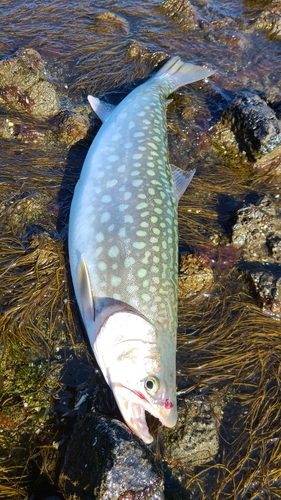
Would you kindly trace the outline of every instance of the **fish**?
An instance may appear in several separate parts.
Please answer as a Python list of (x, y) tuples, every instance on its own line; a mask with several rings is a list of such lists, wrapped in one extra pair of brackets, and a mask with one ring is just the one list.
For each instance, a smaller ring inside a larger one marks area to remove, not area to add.
[(132, 91), (115, 107), (107, 104), (92, 96), (88, 96), (89, 104), (103, 122), (88, 151), (74, 193), (70, 211), (68, 244), (70, 268), (75, 295), (92, 350), (107, 383), (112, 390), (122, 416), (128, 427), (147, 444), (153, 441), (146, 420), (145, 411), (154, 416), (165, 426), (174, 428), (177, 419), (176, 376), (177, 305), (178, 297), (178, 227), (177, 212), (178, 202), (192, 179), (195, 171), (185, 171), (169, 163), (166, 115), (167, 97), (181, 86), (206, 78), (214, 73), (212, 69), (184, 62), (177, 56), (173, 56), (151, 77)]

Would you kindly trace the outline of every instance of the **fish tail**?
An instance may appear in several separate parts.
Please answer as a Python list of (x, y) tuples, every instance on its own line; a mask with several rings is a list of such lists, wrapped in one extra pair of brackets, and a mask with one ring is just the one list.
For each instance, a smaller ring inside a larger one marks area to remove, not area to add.
[(174, 91), (178, 88), (185, 85), (208, 77), (214, 73), (214, 70), (189, 63), (183, 62), (178, 56), (174, 56), (165, 63), (164, 65), (152, 78), (154, 81), (159, 80), (159, 81), (169, 85), (169, 89), (170, 93)]

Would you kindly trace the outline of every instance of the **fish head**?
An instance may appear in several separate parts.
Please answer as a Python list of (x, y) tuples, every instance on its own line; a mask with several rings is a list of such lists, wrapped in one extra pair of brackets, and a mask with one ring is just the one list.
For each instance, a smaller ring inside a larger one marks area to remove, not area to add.
[(96, 358), (113, 393), (121, 413), (126, 423), (131, 430), (146, 443), (151, 443), (153, 439), (149, 432), (145, 416), (146, 411), (160, 420), (164, 426), (172, 427), (176, 424), (177, 416), (176, 389), (176, 371), (175, 360), (176, 350), (175, 343), (168, 334), (167, 337), (158, 335), (154, 326), (144, 318), (131, 312), (118, 312), (110, 316), (104, 323), (96, 339), (94, 350)]

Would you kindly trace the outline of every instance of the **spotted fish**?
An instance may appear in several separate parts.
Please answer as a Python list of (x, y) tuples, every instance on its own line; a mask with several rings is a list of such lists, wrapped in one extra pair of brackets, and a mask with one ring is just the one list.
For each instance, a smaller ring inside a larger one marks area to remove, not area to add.
[(89, 96), (89, 102), (103, 123), (89, 150), (72, 200), (69, 228), (69, 251), (72, 279), (79, 308), (94, 354), (107, 382), (112, 389), (123, 418), (132, 431), (146, 443), (153, 442), (145, 418), (145, 410), (159, 419), (165, 426), (174, 427), (177, 418), (176, 399), (176, 354), (178, 243), (177, 204), (194, 174), (169, 165), (166, 120), (167, 97), (180, 86), (208, 77), (212, 74), (212, 70), (182, 62), (179, 57), (173, 57), (150, 79), (135, 89), (115, 108)]

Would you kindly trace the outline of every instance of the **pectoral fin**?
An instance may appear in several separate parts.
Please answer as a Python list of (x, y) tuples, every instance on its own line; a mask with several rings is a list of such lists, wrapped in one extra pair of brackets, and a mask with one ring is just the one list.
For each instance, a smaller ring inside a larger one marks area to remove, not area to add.
[(190, 171), (185, 171), (176, 166), (172, 165), (170, 165), (171, 169), (174, 187), (175, 194), (178, 201), (180, 201), (179, 200), (186, 190), (192, 179), (194, 175), (196, 170), (194, 169)]
[(105, 122), (116, 106), (110, 104), (105, 102), (100, 101), (99, 99), (90, 95), (89, 94), (88, 99), (90, 105), (102, 122)]
[(81, 314), (86, 326), (90, 322), (95, 322), (95, 308), (89, 274), (86, 264), (84, 260), (83, 255), (81, 256), (78, 268), (78, 276), (77, 278), (79, 294)]

